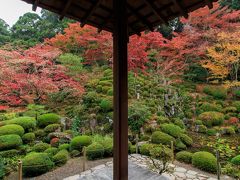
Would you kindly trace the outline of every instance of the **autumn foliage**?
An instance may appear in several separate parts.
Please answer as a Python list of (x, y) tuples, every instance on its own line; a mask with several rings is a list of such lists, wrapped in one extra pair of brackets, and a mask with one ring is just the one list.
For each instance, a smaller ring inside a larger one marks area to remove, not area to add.
[(37, 103), (46, 100), (48, 94), (57, 92), (61, 91), (65, 91), (77, 96), (82, 94), (83, 90), (82, 86), (77, 82), (70, 77), (65, 74), (65, 67), (55, 64), (54, 59), (62, 52), (57, 49), (50, 46), (42, 45), (38, 45), (28, 50), (21, 52), (12, 52), (0, 50), (0, 100), (2, 104), (6, 104), (10, 106), (15, 106), (24, 105), (28, 103)]

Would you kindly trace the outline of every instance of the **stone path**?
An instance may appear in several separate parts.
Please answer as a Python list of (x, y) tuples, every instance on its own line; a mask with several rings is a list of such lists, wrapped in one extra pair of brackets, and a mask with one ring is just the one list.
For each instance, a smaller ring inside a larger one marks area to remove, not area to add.
[[(204, 174), (199, 171), (188, 170), (188, 169), (170, 164), (171, 165), (169, 166), (173, 168), (173, 173), (164, 173), (161, 175), (158, 174), (152, 170), (149, 169), (149, 164), (150, 160), (147, 156), (143, 156), (138, 154), (134, 154), (129, 156), (129, 180), (218, 180), (213, 176), (208, 175), (210, 176)], [(70, 177), (63, 179), (66, 180), (112, 180), (113, 178), (113, 170), (112, 161), (111, 161), (104, 164), (100, 165), (93, 168), (80, 174)], [(226, 180), (230, 180), (233, 178), (227, 177), (229, 176), (225, 176), (221, 178)]]

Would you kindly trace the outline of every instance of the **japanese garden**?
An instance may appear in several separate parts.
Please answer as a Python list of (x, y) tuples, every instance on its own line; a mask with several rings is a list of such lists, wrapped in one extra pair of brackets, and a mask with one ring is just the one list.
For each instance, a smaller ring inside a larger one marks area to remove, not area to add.
[[(190, 13), (188, 18), (180, 17), (158, 26), (152, 31), (144, 31), (137, 35), (130, 36), (128, 46), (128, 149), (129, 157), (134, 158), (147, 159), (147, 163), (143, 167), (160, 176), (164, 174), (174, 175), (173, 179), (209, 179), (213, 178), (230, 179), (240, 179), (240, 0), (221, 0), (213, 3), (213, 8), (204, 7)], [(100, 32), (94, 27), (87, 25), (81, 26), (79, 22), (66, 18), (60, 21), (59, 16), (49, 11), (42, 9), (40, 14), (29, 12), (23, 15), (11, 27), (0, 16), (0, 179), (14, 180), (19, 176), (19, 163), (23, 177), (27, 179), (36, 177), (40, 180), (63, 179), (112, 160), (113, 154), (113, 109), (113, 39), (112, 34), (104, 30)], [(71, 169), (71, 165), (80, 161), (86, 163), (79, 172)], [(187, 173), (175, 172), (174, 167), (184, 168)], [(50, 173), (58, 174), (58, 178), (50, 176)], [(64, 168), (68, 170), (70, 174), (64, 175)], [(199, 174), (188, 174), (190, 170)], [(61, 167), (63, 172), (58, 171)]]

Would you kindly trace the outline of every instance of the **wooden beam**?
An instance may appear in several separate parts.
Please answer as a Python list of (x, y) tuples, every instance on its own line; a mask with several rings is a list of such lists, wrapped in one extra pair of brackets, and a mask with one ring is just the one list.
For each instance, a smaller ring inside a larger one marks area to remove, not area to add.
[(188, 18), (188, 14), (186, 10), (183, 8), (179, 2), (179, 0), (172, 0), (175, 6), (176, 7), (177, 7), (181, 14), (182, 16), (183, 14), (184, 18)]
[(96, 0), (95, 3), (93, 3), (90, 9), (86, 14), (81, 21), (81, 25), (79, 26), (83, 27), (85, 27), (83, 26), (87, 23), (88, 19), (92, 14), (98, 7), (101, 2), (101, 0)]
[(138, 20), (142, 22), (143, 24), (147, 26), (149, 30), (154, 31), (154, 29), (149, 23), (145, 17), (143, 16), (137, 11), (128, 3), (127, 4), (127, 8), (136, 16)]
[(113, 50), (114, 48), (113, 59), (114, 93), (114, 148), (113, 179), (116, 180), (128, 180), (128, 55), (127, 51), (128, 33), (127, 29), (128, 25), (127, 20), (127, 0), (113, 0), (114, 26), (113, 24), (114, 29), (113, 34)]
[(158, 18), (161, 22), (167, 24), (167, 22), (162, 16), (160, 12), (162, 11), (157, 10), (156, 6), (153, 6), (155, 5), (151, 2), (147, 0), (143, 0), (145, 4), (146, 4), (151, 8), (153, 12)]
[(209, 9), (212, 9), (213, 8), (213, 4), (211, 0), (205, 0), (206, 3)]
[(37, 10), (37, 6), (39, 5), (40, 0), (35, 0), (33, 6), (32, 5), (32, 10), (35, 11)]
[(63, 19), (67, 12), (72, 3), (73, 0), (68, 0), (62, 12), (61, 13), (60, 17), (59, 18), (61, 21)]

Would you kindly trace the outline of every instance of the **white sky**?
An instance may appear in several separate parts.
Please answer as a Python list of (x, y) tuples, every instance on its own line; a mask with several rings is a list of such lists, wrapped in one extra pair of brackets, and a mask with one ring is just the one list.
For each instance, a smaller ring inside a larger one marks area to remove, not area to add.
[[(16, 21), (17, 21), (19, 17), (28, 12), (35, 12), (33, 11), (32, 10), (32, 5), (28, 4), (23, 1), (19, 0), (1, 0), (2, 2), (0, 4), (0, 18), (7, 22), (11, 27)], [(37, 8), (37, 13), (40, 13), (40, 8)]]

